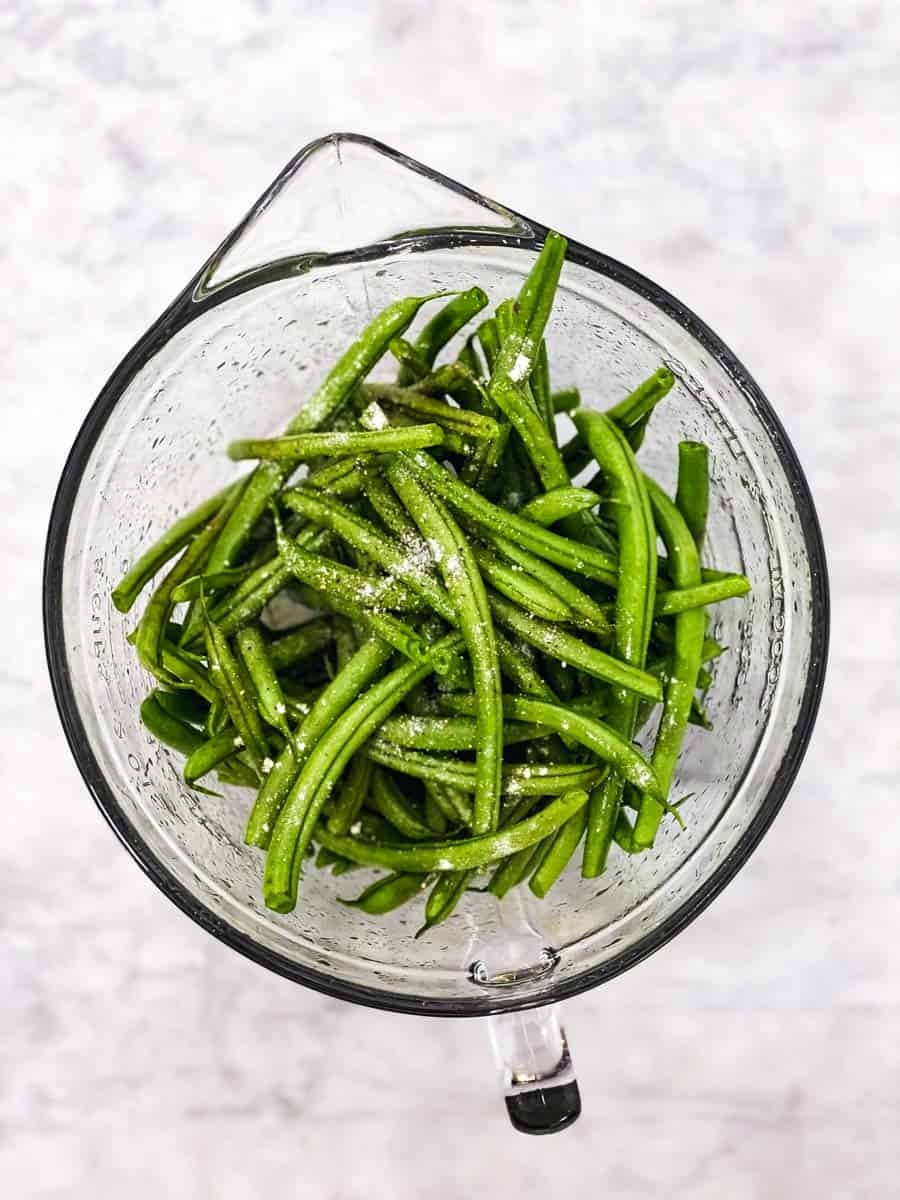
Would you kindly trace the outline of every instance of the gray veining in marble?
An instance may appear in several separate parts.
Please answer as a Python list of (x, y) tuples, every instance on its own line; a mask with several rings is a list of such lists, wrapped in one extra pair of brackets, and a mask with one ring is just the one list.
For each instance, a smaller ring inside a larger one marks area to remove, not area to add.
[[(19, 1200), (302, 1195), (324, 1200), (567, 1196), (886, 1200), (896, 1196), (900, 1112), (900, 818), (898, 814), (900, 412), (900, 155), (900, 13), (891, 3), (667, 0), (614, 4), (485, 0), (436, 5), (400, 0), (137, 2), (8, 0), (0, 9), (2, 356), (3, 650), (0, 677), (4, 830), (0, 851), (3, 1022), (0, 1034), (0, 1191)], [(632, 974), (569, 1005), (567, 1018), (587, 1111), (573, 1131), (551, 1141), (515, 1137), (498, 1105), (483, 1027), (376, 1014), (300, 991), (218, 945), (167, 903), (117, 846), (88, 799), (63, 740), (46, 681), (39, 620), (39, 557), (54, 482), (85, 410), (117, 360), (290, 155), (309, 138), (339, 127), (368, 132), (647, 272), (700, 312), (748, 364), (778, 408), (806, 467), (825, 529), (835, 597), (831, 678), (811, 751), (783, 815), (739, 880), (680, 939)]]

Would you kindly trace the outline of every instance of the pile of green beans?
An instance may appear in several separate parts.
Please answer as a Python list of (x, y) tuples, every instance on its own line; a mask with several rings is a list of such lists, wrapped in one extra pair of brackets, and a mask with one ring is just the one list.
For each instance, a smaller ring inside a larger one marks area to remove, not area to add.
[[(634, 855), (652, 847), (663, 819), (685, 822), (671, 791), (688, 725), (710, 728), (701, 700), (723, 647), (707, 635), (707, 606), (749, 592), (745, 577), (704, 567), (701, 560), (709, 505), (709, 452), (699, 441), (679, 444), (674, 500), (635, 461), (653, 413), (677, 381), (664, 365), (605, 413), (584, 407), (574, 380), (554, 393), (545, 336), (566, 251), (565, 239), (551, 232), (518, 294), (489, 312), (483, 289), (396, 300), (359, 335), (280, 437), (243, 437), (226, 448), (232, 460), (253, 459), (256, 468), (184, 516), (140, 556), (112, 593), (119, 611), (129, 612), (145, 587), (157, 583), (129, 640), (155, 683), (139, 713), (151, 735), (185, 756), (185, 783), (214, 796), (210, 783), (253, 790), (244, 840), (264, 853), (263, 894), (267, 907), (285, 914), (296, 906), (305, 869), (386, 871), (347, 904), (373, 917), (423, 898), (423, 934), (450, 916), (469, 887), (501, 897), (522, 884), (544, 898), (583, 843), (581, 874), (590, 878), (605, 871), (611, 849)], [(370, 379), (372, 369), (393, 357), (399, 365), (394, 382)], [(406, 336), (422, 307), (445, 296), (415, 336)], [(282, 627), (272, 624), (276, 599)]]

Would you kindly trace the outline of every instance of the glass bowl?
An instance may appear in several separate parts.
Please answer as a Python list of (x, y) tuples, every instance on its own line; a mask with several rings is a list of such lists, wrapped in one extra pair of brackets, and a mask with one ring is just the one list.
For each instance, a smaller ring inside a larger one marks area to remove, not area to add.
[(181, 782), (179, 757), (157, 743), (139, 722), (138, 707), (150, 684), (125, 639), (141, 608), (124, 617), (111, 605), (110, 590), (140, 548), (179, 515), (236, 474), (223, 449), (232, 437), (278, 434), (358, 330), (385, 304), (402, 295), (483, 285), (494, 302), (515, 294), (543, 241), (547, 229), (365, 137), (342, 134), (323, 138), (302, 150), (115, 371), (85, 419), (63, 472), (50, 522), (45, 565), (45, 629), (53, 688), (67, 737), (88, 788), (125, 846), (162, 891), (203, 927), (254, 961), (312, 988), (352, 1001), (410, 1013), (476, 1016), (544, 1006), (608, 980), (662, 946), (705, 907), (744, 863), (785, 800), (811, 734), (823, 681), (828, 627), (827, 572), (815, 510), (797, 458), (774, 411), (744, 367), (708, 327), (662, 288), (605, 255), (571, 241), (547, 337), (556, 388), (578, 383), (585, 403), (605, 409), (663, 363), (677, 375), (677, 386), (655, 414), (640, 458), (663, 484), (673, 485), (678, 439), (702, 438), (711, 449), (712, 493), (705, 562), (746, 573), (754, 586), (750, 597), (715, 608), (713, 634), (730, 649), (713, 664), (714, 682), (706, 701), (715, 732), (690, 728), (672, 793), (690, 794), (685, 831), (666, 821), (651, 853), (631, 858), (615, 851), (602, 878), (582, 881), (576, 860), (543, 903), (522, 888), (500, 906), (490, 895), (469, 893), (454, 918), (414, 941), (418, 915), (404, 909), (376, 919), (334, 903), (335, 893), (357, 892), (324, 872), (308, 871), (296, 912), (281, 916), (263, 907), (260, 854), (241, 841), (249, 794), (228, 788), (222, 800), (195, 793)]

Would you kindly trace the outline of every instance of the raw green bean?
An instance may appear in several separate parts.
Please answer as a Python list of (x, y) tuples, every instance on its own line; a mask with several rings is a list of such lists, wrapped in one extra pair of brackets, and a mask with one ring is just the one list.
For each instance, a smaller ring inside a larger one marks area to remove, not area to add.
[(568, 387), (551, 394), (551, 401), (553, 412), (557, 414), (570, 412), (579, 407), (581, 400), (579, 389), (575, 387)]
[(266, 642), (258, 626), (248, 626), (237, 633), (235, 640), (241, 659), (256, 693), (259, 713), (267, 723), (280, 731), (287, 738), (291, 737), (287, 719), (287, 707), (284, 694), (276, 673), (274, 662), (270, 657)]
[(717, 579), (702, 583), (692, 587), (677, 588), (661, 593), (656, 599), (654, 610), (655, 616), (669, 616), (706, 606), (726, 599), (744, 596), (751, 590), (750, 582), (742, 575), (733, 574), (721, 579)]
[[(654, 796), (661, 795), (661, 787), (650, 765), (633, 745), (608, 725), (573, 709), (528, 698), (503, 695), (503, 715), (515, 720), (527, 722), (567, 734), (613, 767), (638, 789)], [(455, 711), (468, 712), (474, 707), (474, 697), (453, 695), (446, 698)]]
[(472, 876), (472, 871), (463, 870), (458, 872), (445, 872), (440, 875), (429, 893), (425, 908), (425, 922), (416, 933), (415, 937), (419, 938), (431, 928), (447, 919), (455, 909), (465, 891)]
[(519, 516), (530, 520), (543, 527), (548, 527), (565, 518), (598, 506), (601, 500), (600, 496), (590, 490), (569, 485), (561, 485), (537, 496), (519, 510)]
[(317, 835), (324, 845), (354, 861), (403, 872), (460, 871), (485, 866), (536, 843), (551, 834), (587, 803), (587, 792), (574, 788), (558, 797), (539, 812), (513, 825), (495, 832), (476, 836), (465, 840), (407, 845), (370, 843), (348, 837), (340, 837), (320, 829)]
[(529, 884), (531, 892), (543, 899), (564, 870), (584, 836), (587, 825), (588, 808), (586, 805), (557, 831), (532, 876)]
[(410, 469), (405, 455), (395, 457), (386, 468), (387, 478), (423, 534), (433, 546), (444, 584), (454, 605), (471, 663), (475, 692), (478, 698), (478, 744), (476, 750), (476, 782), (473, 821), (473, 832), (480, 833), (495, 827), (499, 816), (500, 768), (502, 760), (502, 725), (500, 672), (492, 618), (483, 582), (471, 547), (443, 505), (424, 488)]
[(374, 767), (370, 759), (360, 754), (353, 758), (342, 782), (340, 790), (328, 816), (327, 823), (330, 831), (337, 834), (347, 834), (356, 820), (369, 792)]
[(347, 899), (338, 897), (339, 903), (359, 909), (369, 915), (383, 915), (394, 910), (413, 899), (428, 886), (429, 875), (395, 873), (373, 883), (354, 899)]
[(612, 626), (603, 609), (595, 600), (544, 559), (505, 537), (486, 531), (484, 536), (516, 566), (533, 578), (567, 605), (573, 614), (572, 619), (603, 636), (611, 634)]
[[(391, 657), (392, 649), (387, 643), (377, 638), (371, 638), (362, 645), (351, 661), (324, 689), (294, 733), (292, 744), (280, 753), (271, 772), (267, 775), (249, 817), (245, 833), (245, 843), (267, 849), (278, 816), (303, 766), (315, 747), (345, 711), (378, 677)], [(365, 798), (367, 784), (359, 803)]]
[(244, 786), (259, 788), (259, 779), (255, 771), (241, 762), (235, 760), (234, 756), (243, 748), (243, 740), (237, 735), (233, 726), (229, 726), (226, 730), (204, 741), (189, 754), (183, 770), (185, 782), (201, 791), (206, 789), (198, 788), (197, 781), (214, 769), (227, 762), (232, 777), (242, 777)]
[[(415, 350), (428, 370), (432, 367), (439, 352), (470, 320), (488, 304), (488, 295), (477, 285), (456, 295), (425, 324), (413, 343)], [(401, 385), (409, 381), (410, 376), (402, 369), (397, 380)]]
[[(616, 607), (615, 648), (619, 658), (632, 669), (640, 670), (645, 662), (652, 620), (657, 569), (656, 556), (656, 537), (642, 476), (627, 441), (612, 419), (603, 414), (580, 411), (574, 417), (576, 427), (590, 447), (607, 480), (618, 530), (620, 560)], [(621, 799), (624, 776), (618, 771), (611, 774), (591, 796), (582, 869), (584, 877), (595, 877), (604, 871)], [(636, 694), (616, 687), (608, 724), (626, 739), (633, 737), (637, 712)]]
[(311, 657), (331, 643), (335, 633), (335, 619), (329, 616), (325, 616), (312, 619), (274, 640), (268, 644), (268, 652), (273, 668), (277, 671), (282, 671)]
[(415, 809), (402, 792), (394, 779), (384, 769), (376, 769), (373, 773), (369, 792), (366, 802), (368, 807), (379, 814), (401, 835), (412, 840), (420, 840), (429, 838), (433, 832), (417, 815)]
[[(321, 810), (351, 757), (401, 702), (412, 688), (431, 673), (436, 662), (462, 645), (461, 635), (454, 633), (432, 647), (421, 664), (406, 663), (372, 685), (344, 711), (316, 743), (278, 816), (268, 850), (264, 876), (264, 896), (266, 904), (277, 911), (289, 911), (295, 906), (300, 869), (307, 845), (312, 841)], [(325, 838), (333, 836), (320, 829), (316, 835), (326, 845)]]
[(546, 426), (552, 440), (556, 443), (557, 439), (555, 416), (551, 394), (548, 356), (545, 341), (541, 339), (531, 374), (530, 383), (534, 403)]
[(545, 620), (569, 622), (576, 616), (564, 600), (542, 584), (540, 580), (526, 573), (521, 566), (509, 565), (487, 548), (475, 545), (473, 551), (483, 578), (510, 600)]
[(400, 365), (398, 380), (402, 377), (405, 383), (412, 382), (426, 375), (429, 369), (428, 365), (415, 347), (406, 338), (394, 338), (389, 345), (389, 351), (397, 360)]
[(472, 812), (471, 802), (467, 794), (459, 789), (429, 780), (424, 780), (424, 788), (426, 795), (443, 813), (448, 822), (452, 825), (461, 825), (471, 828)]
[(391, 584), (390, 580), (370, 579), (352, 568), (306, 551), (285, 536), (279, 521), (277, 535), (279, 554), (290, 571), (298, 580), (325, 594), (331, 608), (361, 623), (413, 661), (422, 661), (427, 651), (426, 645), (412, 628), (378, 608), (384, 597), (384, 584)]
[(603, 681), (612, 683), (634, 695), (655, 701), (662, 700), (662, 690), (659, 681), (642, 669), (634, 666), (630, 662), (616, 658), (592, 646), (555, 625), (535, 618), (493, 593), (489, 598), (492, 611), (499, 622), (515, 632), (525, 642), (563, 662), (568, 663)]
[(207, 615), (204, 619), (207, 655), (210, 666), (210, 675), (221, 695), (231, 721), (243, 742), (255, 767), (265, 773), (272, 765), (263, 731), (255, 705), (251, 703), (248, 694), (248, 681), (237, 660), (232, 653), (226, 638), (218, 627)]
[(152, 694), (166, 713), (180, 721), (199, 726), (203, 724), (209, 712), (209, 705), (207, 701), (195, 693), (188, 690), (168, 691), (156, 688)]
[(334, 500), (309, 494), (301, 489), (285, 492), (283, 499), (285, 503), (311, 520), (332, 531), (354, 548), (367, 555), (389, 574), (401, 580), (423, 597), (434, 610), (445, 620), (456, 623), (456, 608), (449, 594), (431, 574), (431, 560), (427, 545), (420, 543), (425, 558), (388, 537), (373, 524)]
[(343, 432), (311, 433), (267, 439), (247, 439), (234, 441), (228, 445), (228, 456), (235, 461), (250, 459), (292, 463), (325, 456), (342, 456), (369, 452), (382, 453), (419, 449), (441, 445), (444, 441), (444, 430), (437, 424), (431, 423), (398, 428), (360, 432)]
[(200, 732), (184, 721), (166, 711), (159, 702), (158, 693), (154, 690), (143, 701), (140, 708), (140, 719), (149, 732), (161, 742), (183, 754), (190, 755), (199, 747), (203, 745), (205, 740)]
[(615, 587), (618, 577), (618, 563), (612, 556), (591, 546), (583, 546), (487, 501), (477, 492), (458, 481), (446, 470), (424, 453), (414, 453), (405, 457), (417, 476), (455, 509), (488, 531), (501, 535), (559, 566)]
[[(433, 751), (475, 750), (477, 743), (477, 726), (473, 716), (454, 717), (418, 716), (401, 715), (392, 717), (383, 723), (380, 735), (397, 746)], [(506, 721), (503, 727), (503, 745), (511, 745), (547, 735), (538, 725)]]
[(448, 821), (443, 811), (435, 801), (432, 795), (426, 791), (424, 797), (423, 808), (425, 823), (435, 835), (446, 835), (448, 828)]
[(675, 382), (675, 375), (667, 368), (660, 368), (652, 375), (621, 401), (607, 411), (605, 415), (623, 428), (633, 426), (649, 415), (658, 403), (669, 393)]
[(488, 885), (488, 891), (499, 899), (503, 898), (509, 891), (523, 881), (544, 849), (542, 841), (534, 845), (529, 846), (508, 857), (494, 872)]
[[(371, 740), (365, 751), (374, 762), (413, 777), (448, 785), (473, 794), (477, 783), (475, 764), (398, 747), (377, 736)], [(564, 763), (560, 764), (512, 764), (502, 767), (501, 790), (507, 796), (542, 796), (557, 795), (572, 787), (593, 786), (602, 771), (602, 767), (579, 764)], [(659, 793), (644, 760), (635, 752), (634, 774)]]
[(475, 335), (471, 334), (466, 340), (458, 355), (457, 362), (478, 378), (482, 378), (484, 374), (483, 366), (476, 348)]
[[(652, 764), (664, 795), (668, 793), (691, 710), (705, 635), (705, 616), (701, 608), (680, 613), (675, 620), (675, 635), (662, 715), (652, 757)], [(667, 549), (676, 587), (696, 586), (700, 578), (700, 566), (697, 546), (692, 532), (679, 511), (662, 489), (653, 481), (645, 477), (657, 529)], [(651, 797), (642, 800), (633, 833), (633, 845), (637, 849), (652, 847), (663, 812), (661, 806)]]
[(538, 697), (552, 702), (557, 698), (552, 689), (539, 673), (531, 660), (521, 647), (510, 641), (501, 629), (495, 629), (495, 638), (502, 673), (524, 694)]
[(702, 550), (705, 534), (709, 503), (709, 483), (708, 448), (704, 443), (693, 441), (681, 441), (678, 448), (678, 472), (675, 502), (695, 542), (698, 551)]
[(198, 531), (214, 517), (233, 494), (242, 487), (247, 479), (240, 479), (230, 484), (171, 525), (166, 531), (129, 569), (112, 592), (113, 603), (120, 612), (127, 613), (144, 587), (167, 562), (193, 540)]
[[(493, 418), (478, 412), (452, 406), (445, 401), (412, 389), (399, 388), (395, 385), (368, 383), (359, 390), (365, 398), (382, 406), (404, 410), (463, 436), (483, 440), (495, 438), (499, 435), (499, 426)], [(433, 428), (431, 424), (423, 426), (407, 426), (403, 429)], [(416, 447), (400, 447), (400, 449), (413, 449)]]

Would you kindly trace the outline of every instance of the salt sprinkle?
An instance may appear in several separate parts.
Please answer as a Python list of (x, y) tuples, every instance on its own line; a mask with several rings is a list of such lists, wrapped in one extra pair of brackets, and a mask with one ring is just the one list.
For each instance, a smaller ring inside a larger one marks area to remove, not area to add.
[(517, 382), (524, 378), (529, 369), (529, 359), (524, 353), (519, 353), (509, 373), (509, 377), (513, 382)]
[(286, 712), (286, 705), (282, 702), (278, 702), (275, 706), (275, 710), (278, 715), (284, 715)]
[(351, 825), (349, 829), (350, 834), (354, 836), (358, 836), (362, 830), (362, 823), (359, 821), (357, 821)]
[(244, 747), (245, 744), (243, 738), (239, 735), (234, 737), (233, 742), (234, 747), (239, 749)]
[(270, 757), (266, 756), (261, 763), (261, 770), (264, 775), (270, 773), (274, 766), (274, 762)]

